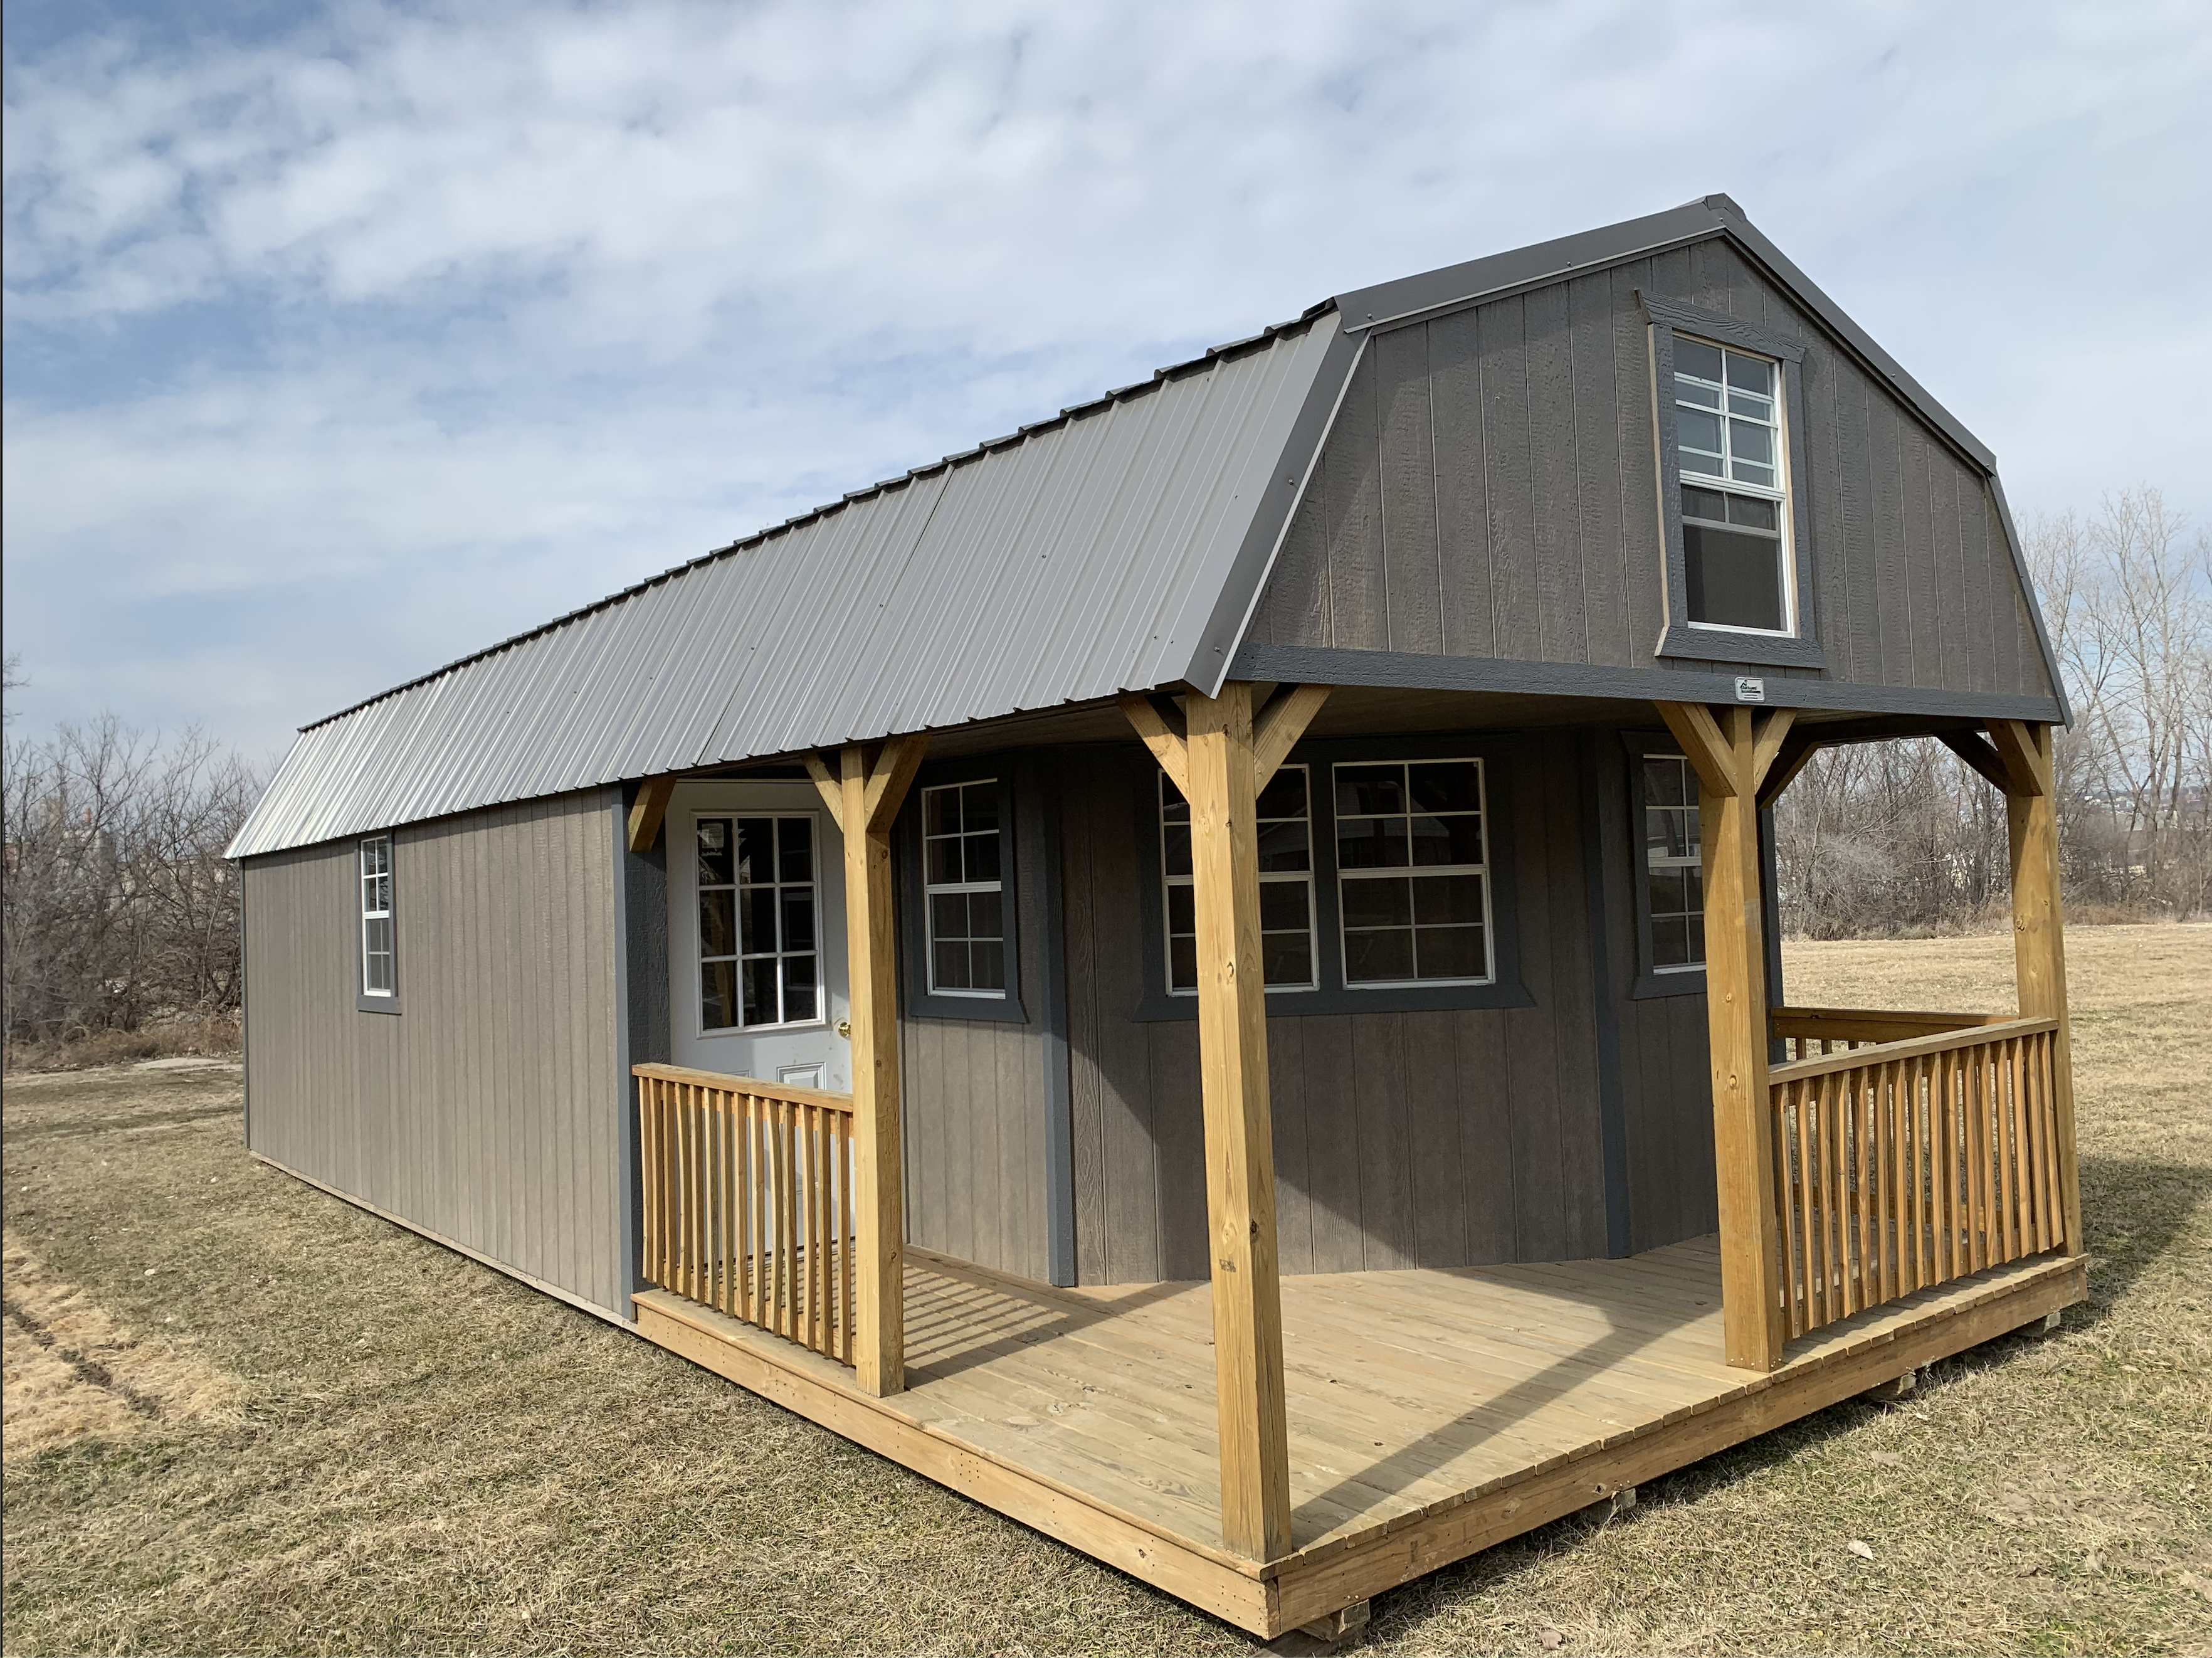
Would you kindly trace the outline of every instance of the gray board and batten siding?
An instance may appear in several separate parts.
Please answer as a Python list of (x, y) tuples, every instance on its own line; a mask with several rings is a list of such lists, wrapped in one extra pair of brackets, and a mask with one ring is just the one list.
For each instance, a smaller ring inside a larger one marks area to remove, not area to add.
[(921, 1011), (933, 1003), (914, 993), (921, 981), (920, 905), (901, 902), (901, 1088), (906, 1230), (909, 1242), (1030, 1279), (1065, 1285), (1075, 1282), (1066, 1128), (1068, 1078), (1058, 928), (1059, 807), (1037, 756), (1003, 754), (952, 772), (924, 770), (904, 809), (895, 840), (895, 877), (906, 899), (919, 878), (915, 829), (922, 788), (942, 779), (994, 773), (1009, 779), (1013, 817), (1009, 881), (1019, 1019), (953, 1017)]
[[(1273, 678), (1317, 653), (1488, 659), (1635, 671), (1646, 695), (1664, 695), (1662, 675), (1758, 675), (1776, 681), (1768, 700), (1840, 706), (1913, 706), (2052, 714), (2057, 695), (1991, 477), (1726, 237), (1714, 237), (1371, 334), (1244, 639), (1237, 671)], [(1731, 319), (1802, 345), (1800, 406), (1786, 410), (1804, 465), (1791, 485), (1805, 507), (1813, 582), (1800, 607), (1826, 660), (1818, 669), (1656, 655), (1667, 621), (1649, 331), (1641, 294)]]
[(619, 792), (596, 790), (404, 828), (394, 834), (395, 906), (403, 1013), (387, 1017), (357, 1011), (359, 895), (356, 841), (342, 840), (252, 859), (244, 864), (248, 1149), (275, 1164), (612, 1319), (627, 1320), (631, 1169), (620, 1011), (623, 988), (616, 890)]
[[(1596, 1053), (1579, 751), (1550, 739), (1511, 738), (1498, 749), (1512, 829), (1511, 880), (1526, 1006), (1300, 1015), (1295, 993), (1268, 997), (1268, 1037), (1280, 1269), (1302, 1273), (1601, 1257), (1610, 1253)], [(1206, 1204), (1196, 1022), (1137, 1017), (1147, 980), (1141, 904), (1159, 902), (1139, 835), (1157, 773), (1141, 748), (1071, 750), (1061, 768), (1066, 964), (1078, 1280), (1090, 1284), (1206, 1277)]]

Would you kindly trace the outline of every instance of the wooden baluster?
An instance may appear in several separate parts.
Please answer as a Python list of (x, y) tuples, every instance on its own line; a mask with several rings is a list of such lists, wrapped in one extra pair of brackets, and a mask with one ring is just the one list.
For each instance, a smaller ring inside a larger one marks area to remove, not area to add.
[(715, 1165), (719, 1225), (717, 1250), (720, 1266), (716, 1306), (726, 1315), (734, 1315), (736, 1306), (736, 1274), (739, 1248), (736, 1228), (734, 1164), (737, 1145), (737, 1101), (734, 1092), (726, 1090), (717, 1091), (716, 1106), (718, 1149)]
[(1824, 1288), (1827, 1291), (1830, 1321), (1839, 1318), (1850, 1311), (1848, 1196), (1846, 1190), (1845, 1103), (1839, 1074), (1832, 1073), (1820, 1079), (1819, 1106), (1822, 1127), (1820, 1146), (1823, 1209)]
[(806, 1345), (816, 1351), (823, 1349), (823, 1264), (820, 1192), (821, 1158), (817, 1138), (821, 1120), (819, 1110), (810, 1102), (802, 1113), (805, 1165), (803, 1208), (806, 1242)]
[(798, 1276), (795, 1151), (795, 1113), (789, 1101), (777, 1102), (778, 1193), (777, 1215), (779, 1300), (779, 1333), (790, 1339), (797, 1335), (799, 1291)]
[(1806, 1299), (1805, 1318), (1808, 1329), (1824, 1322), (1824, 1286), (1820, 1277), (1820, 1259), (1815, 1229), (1814, 1200), (1814, 1172), (1816, 1155), (1812, 1137), (1814, 1128), (1808, 1108), (1809, 1085), (1801, 1084), (1793, 1091), (1796, 1112), (1797, 1218), (1802, 1242), (1803, 1280)]
[(841, 1180), (843, 1199), (840, 1224), (841, 1291), (843, 1308), (843, 1356), (847, 1363), (854, 1363), (856, 1332), (856, 1310), (854, 1274), (858, 1231), (858, 1195), (854, 1172), (854, 1120), (849, 1114), (842, 1120)]
[(2043, 1249), (2059, 1248), (2063, 1240), (2058, 1206), (2057, 1165), (2055, 1140), (2055, 1121), (2050, 1068), (2051, 1050), (2049, 1033), (2039, 1033), (2033, 1038), (2037, 1140), (2039, 1155), (2038, 1163), (2039, 1237)]
[(2018, 1148), (2018, 1136), (2015, 1131), (2016, 1092), (2014, 1087), (2014, 1044), (2009, 1040), (1990, 1046), (1994, 1140), (1996, 1145), (1995, 1179), (1996, 1234), (1992, 1241), (1992, 1263), (2014, 1260), (2019, 1255), (2017, 1188), (2014, 1167)]
[(763, 1253), (762, 1156), (763, 1143), (762, 1103), (757, 1095), (749, 1092), (743, 1096), (744, 1117), (744, 1225), (746, 1319), (757, 1326), (765, 1324), (763, 1295)]
[(2033, 1211), (2027, 1119), (2026, 1040), (2015, 1037), (2007, 1042), (2010, 1135), (2012, 1148), (2008, 1175), (2011, 1184), (2011, 1259), (2033, 1253)]
[(1972, 1226), (1971, 1260), (1976, 1272), (1992, 1263), (1995, 1223), (1993, 1133), (1995, 1121), (1987, 1047), (1977, 1047), (1961, 1055), (1961, 1069), (1971, 1131)]
[(1800, 1289), (1803, 1276), (1798, 1263), (1801, 1255), (1793, 1201), (1791, 1127), (1795, 1092), (1799, 1084), (1787, 1083), (1770, 1088), (1771, 1120), (1771, 1150), (1774, 1166), (1773, 1187), (1778, 1205), (1778, 1251), (1785, 1339), (1803, 1333), (1805, 1325)]
[(1877, 1212), (1881, 1237), (1880, 1284), (1882, 1300), (1895, 1299), (1899, 1293), (1900, 1259), (1905, 1239), (1901, 1201), (1900, 1143), (1898, 1133), (1897, 1066), (1886, 1062), (1875, 1073), (1877, 1194)]
[(1929, 1084), (1929, 1068), (1918, 1058), (1909, 1062), (1910, 1081), (1909, 1162), (1913, 1228), (1913, 1289), (1921, 1288), (1934, 1281), (1933, 1265), (1936, 1241), (1932, 1232), (1936, 1225), (1934, 1150), (1932, 1137), (1932, 1097), (1923, 1100), (1923, 1095), (1933, 1094)]
[(1879, 1299), (1878, 1284), (1869, 1281), (1869, 1263), (1875, 1259), (1870, 1253), (1873, 1244), (1869, 1218), (1869, 1189), (1873, 1172), (1879, 1163), (1878, 1154), (1869, 1157), (1870, 1117), (1868, 1097), (1872, 1072), (1856, 1070), (1849, 1075), (1854, 1133), (1852, 1149), (1855, 1155), (1854, 1208), (1857, 1230), (1855, 1275), (1855, 1305), (1861, 1309)]

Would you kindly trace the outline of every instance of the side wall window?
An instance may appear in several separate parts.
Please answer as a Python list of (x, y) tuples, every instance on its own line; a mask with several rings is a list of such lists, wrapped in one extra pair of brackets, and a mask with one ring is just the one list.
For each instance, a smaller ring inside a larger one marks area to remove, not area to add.
[(1027, 797), (1016, 780), (1018, 764), (1003, 756), (946, 763), (926, 769), (898, 818), (896, 864), (903, 1014), (923, 1018), (1028, 1023), (1021, 995), (1020, 912), (1016, 847), (1020, 820), (1034, 825), (1038, 806), (1017, 807)]
[(1662, 732), (1623, 732), (1626, 753), (1626, 826), (1637, 937), (1637, 978), (1631, 994), (1638, 998), (1700, 993), (1705, 988), (1705, 925), (1698, 777), (1670, 735)]
[[(1531, 999), (1518, 977), (1510, 896), (1498, 877), (1510, 852), (1494, 801), (1492, 762), (1449, 738), (1328, 739), (1299, 746), (1256, 799), (1262, 969), (1271, 1011), (1279, 1015), (1528, 1005)], [(1200, 977), (1190, 806), (1158, 767), (1144, 762), (1142, 847), (1158, 886), (1144, 912), (1146, 987), (1136, 1017), (1146, 1020), (1191, 1016)]]
[(931, 994), (1003, 999), (1007, 988), (1005, 909), (1002, 878), (1000, 791), (997, 778), (927, 787), (922, 791), (924, 889), (928, 986)]
[(356, 1006), (362, 1011), (398, 1012), (397, 950), (392, 835), (388, 834), (362, 838), (357, 845), (360, 975)]
[(1686, 760), (1680, 756), (1645, 755), (1641, 761), (1645, 883), (1650, 926), (1650, 969), (1657, 973), (1674, 973), (1702, 969), (1705, 961), (1698, 791)]
[[(1264, 984), (1268, 990), (1310, 990), (1316, 987), (1313, 856), (1308, 767), (1285, 764), (1279, 768), (1256, 802)], [(1167, 982), (1172, 995), (1195, 995), (1197, 987), (1197, 951), (1189, 806), (1164, 774), (1158, 777)]]

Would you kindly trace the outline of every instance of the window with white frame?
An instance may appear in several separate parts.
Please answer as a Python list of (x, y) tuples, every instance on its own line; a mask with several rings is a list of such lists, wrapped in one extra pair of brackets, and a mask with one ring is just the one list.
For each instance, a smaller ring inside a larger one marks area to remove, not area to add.
[(933, 994), (1003, 1000), (1006, 993), (1006, 960), (1001, 843), (1001, 790), (998, 779), (982, 779), (923, 789), (924, 915), (927, 932), (928, 991)]
[[(1263, 981), (1270, 991), (1310, 990), (1316, 987), (1309, 768), (1301, 764), (1279, 767), (1256, 802)], [(1159, 779), (1168, 987), (1172, 994), (1195, 994), (1198, 970), (1189, 805), (1164, 774)]]
[(362, 839), (359, 847), (362, 944), (362, 995), (386, 998), (396, 996), (396, 939), (394, 922), (392, 836), (386, 835)]
[(1495, 975), (1482, 762), (1471, 758), (1340, 764), (1333, 768), (1338, 894), (1341, 916), (1344, 981), (1347, 988), (1489, 982)]
[(822, 1018), (815, 825), (811, 814), (701, 817), (695, 823), (702, 1029), (708, 1031), (809, 1023)]
[(1793, 632), (1793, 607), (1778, 363), (1770, 359), (1678, 334), (1674, 337), (1674, 411), (1681, 489), (1686, 621), (1696, 626), (1784, 635)]
[(1650, 938), (1650, 969), (1657, 974), (1701, 970), (1705, 963), (1698, 786), (1686, 758), (1679, 756), (1644, 755), (1640, 762), (1644, 811), (1644, 871)]

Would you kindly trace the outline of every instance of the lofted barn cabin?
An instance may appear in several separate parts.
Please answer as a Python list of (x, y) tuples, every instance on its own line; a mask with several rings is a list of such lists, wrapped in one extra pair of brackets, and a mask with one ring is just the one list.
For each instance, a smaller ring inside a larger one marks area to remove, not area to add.
[[(871, 1448), (1255, 1633), (1348, 1628), (1375, 1592), (2057, 1310), (2084, 1296), (2050, 757), (2067, 706), (1990, 452), (1722, 196), (1649, 217), (1360, 290), (1058, 416), (854, 494), (307, 726), (234, 846), (246, 888), (247, 1142), (272, 1164), (663, 1345)], [(1793, 1005), (1778, 965), (1770, 806), (1819, 748), (1933, 735), (2002, 789), (2011, 817), (2019, 990), (2002, 1008), (1882, 1012)]]

